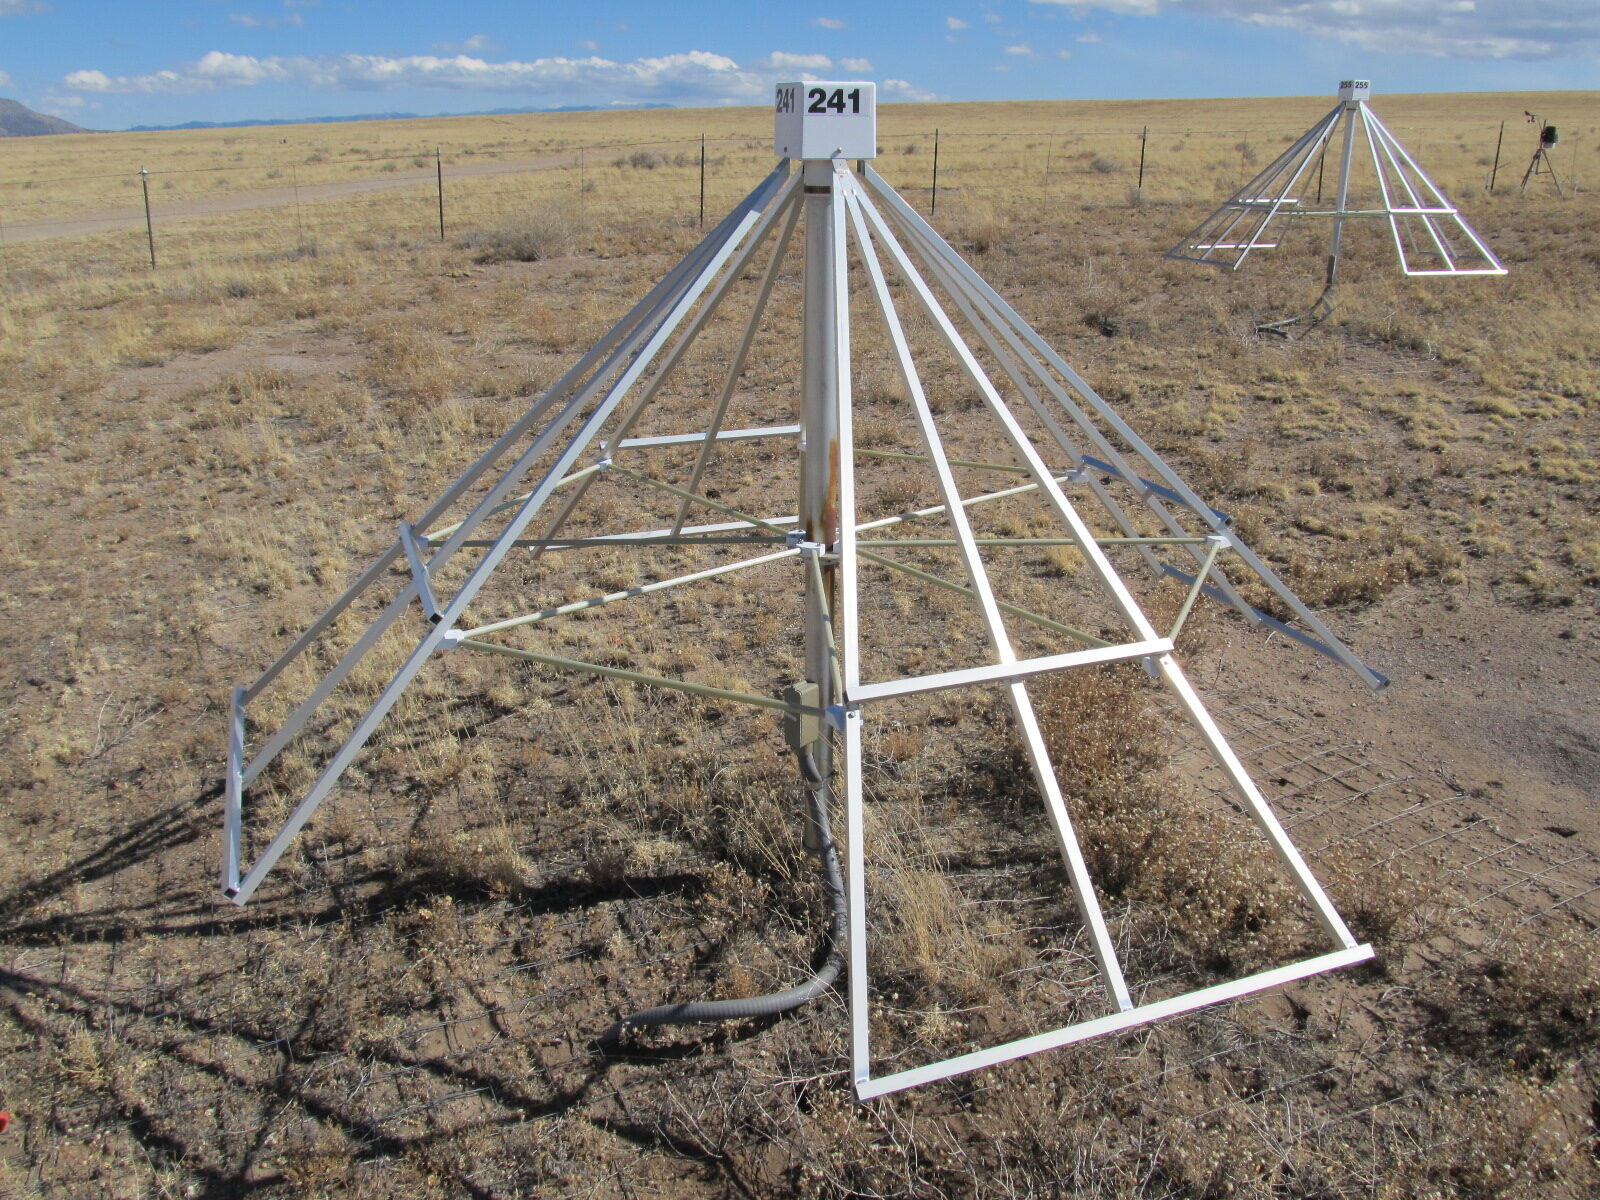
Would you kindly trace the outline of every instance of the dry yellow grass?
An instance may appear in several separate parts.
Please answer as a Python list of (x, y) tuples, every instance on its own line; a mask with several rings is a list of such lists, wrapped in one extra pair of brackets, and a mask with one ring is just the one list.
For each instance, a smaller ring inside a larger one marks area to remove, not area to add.
[[(1558, 808), (1581, 789), (1595, 637), (1600, 214), (1592, 197), (1481, 195), (1497, 122), (1530, 106), (1560, 121), (1581, 182), (1593, 169), (1596, 94), (1386, 98), (1374, 105), (1512, 266), (1506, 280), (1399, 280), (1378, 238), (1352, 238), (1351, 299), (1331, 323), (1299, 342), (1261, 342), (1250, 327), (1310, 302), (1321, 267), (1309, 241), (1226, 277), (1156, 256), (1333, 100), (886, 108), (881, 170), (926, 209), (932, 128), (941, 129), (939, 226), (1311, 599), (1407, 673), (1396, 692), (1427, 695), (1450, 628), (1468, 705), (1360, 727), (1350, 696), (1219, 621), (1193, 629), (1207, 677), (1238, 660), (1318, 714), (1301, 727), (1243, 706), (1229, 718), (1342, 904), (1385, 949), (1384, 975), (1348, 977), (862, 1109), (849, 1102), (833, 1006), (765, 1030), (662, 1034), (635, 1056), (598, 1064), (584, 1040), (638, 1004), (790, 985), (813, 952), (821, 893), (798, 846), (798, 790), (768, 717), (489, 661), (449, 657), (427, 673), (251, 909), (213, 899), (224, 688), (249, 677), (696, 239), (698, 132), (712, 136), (711, 220), (768, 167), (766, 115), (748, 111), (554, 116), (0, 143), (1, 207), (20, 193), (84, 214), (132, 199), (126, 183), (48, 185), (145, 161), (225, 168), (157, 185), (159, 270), (147, 268), (141, 229), (0, 246), (0, 541), (11, 652), (1, 666), (0, 1046), (0, 1104), (19, 1118), (0, 1148), (0, 1185), (47, 1195), (1068, 1195), (1094, 1197), (1592, 1196), (1594, 833)], [(889, 1052), (920, 1056), (1057, 1024), (1098, 1001), (1059, 865), (994, 709), (941, 698), (889, 715), (870, 744), (877, 976), (873, 1024)], [(1139, 963), (1161, 987), (1297, 943), (1303, 923), (1259, 903), (1272, 890), (1245, 842), (1210, 845), (1212, 788), (1171, 794), (1190, 752), (1149, 694), (1082, 677), (1052, 699), (1068, 797), (1109, 880), (1118, 937), (1165, 932)], [(673, 598), (649, 615), (597, 614), (560, 627), (558, 651), (755, 689), (791, 670), (792, 596), (753, 584), (754, 612), (715, 589)], [(389, 153), (422, 157), (415, 186), (179, 220), (158, 204), (284, 184), (371, 178)], [(971, 641), (958, 601), (882, 596), (870, 628), (906, 633), (902, 668)], [(532, 261), (483, 261), (483, 239), (520, 214), (583, 208)], [(1015, 601), (1048, 611), (1082, 579), (1075, 556), (1040, 552), (1006, 574)], [(865, 335), (861, 427), (893, 449), (907, 400)], [(574, 579), (517, 562), (481, 607), (486, 620), (567, 598)], [(798, 349), (775, 336), (753, 365), (751, 402), (786, 411)], [(1556, 737), (1564, 705), (1575, 730), (1544, 776), (1490, 738), (1498, 724)], [(315, 738), (275, 766), (261, 819), (280, 814), (315, 771)], [(408, 647), (402, 630), (332, 705), (346, 721)], [(1405, 774), (1360, 740), (1439, 758), (1447, 729), (1450, 780)], [(426, 154), (446, 150), (450, 233), (438, 241)], [(713, 371), (690, 364), (669, 414), (688, 423)], [(916, 480), (884, 471), (869, 496), (890, 509), (917, 501)], [(971, 403), (945, 386), (939, 413), (955, 432), (974, 429)], [(522, 175), (466, 175), (468, 164), (555, 158)], [(617, 490), (592, 519), (620, 523), (644, 510)], [(1128, 195), (1144, 125), (1151, 126), (1146, 194)], [(728, 482), (729, 498), (763, 494), (759, 465)], [(603, 588), (637, 578), (616, 556), (594, 569)], [(1535, 656), (1548, 677), (1522, 690), (1513, 664)], [(1037, 528), (1021, 508), (993, 518), (1011, 536)], [(1506, 674), (1471, 673), (1482, 651)]]

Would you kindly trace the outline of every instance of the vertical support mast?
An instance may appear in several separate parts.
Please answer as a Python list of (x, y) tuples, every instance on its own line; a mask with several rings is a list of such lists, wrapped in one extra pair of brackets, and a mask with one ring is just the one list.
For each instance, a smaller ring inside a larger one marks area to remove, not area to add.
[[(812, 554), (835, 552), (839, 541), (840, 517), (839, 373), (842, 367), (835, 331), (837, 321), (836, 286), (841, 266), (835, 259), (832, 232), (836, 202), (831, 161), (809, 159), (802, 166), (805, 243), (803, 282), (802, 449), (800, 468), (799, 524)], [(824, 560), (821, 570), (806, 571), (805, 620), (805, 677), (819, 689), (820, 706), (825, 709), (842, 698), (834, 695), (831, 617), (837, 581), (837, 568)], [(816, 746), (814, 756), (823, 782), (816, 790), (818, 808), (826, 807), (832, 763), (831, 740), (825, 736)], [(808, 824), (808, 841), (814, 832)]]
[(1364, 114), (1362, 106), (1370, 93), (1370, 83), (1365, 80), (1347, 80), (1340, 83), (1339, 96), (1344, 105), (1343, 117), (1344, 121), (1343, 140), (1331, 241), (1327, 268), (1326, 289), (1330, 292), (1336, 286), (1344, 225), (1348, 211), (1348, 197), (1356, 120)]

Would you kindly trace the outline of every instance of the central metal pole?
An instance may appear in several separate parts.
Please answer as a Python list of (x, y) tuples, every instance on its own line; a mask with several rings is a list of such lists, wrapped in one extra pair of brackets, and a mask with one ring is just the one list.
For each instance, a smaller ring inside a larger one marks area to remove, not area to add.
[(1331, 242), (1327, 271), (1327, 287), (1330, 291), (1336, 283), (1344, 224), (1346, 217), (1350, 174), (1356, 121), (1360, 115), (1360, 101), (1346, 101), (1344, 115), (1345, 127)]
[[(837, 203), (832, 162), (809, 159), (802, 164), (805, 223), (802, 392), (799, 518), (805, 540), (833, 555), (837, 550), (840, 529), (839, 362), (836, 336), (836, 263), (831, 233), (833, 204)], [(822, 572), (807, 572), (805, 607), (805, 668), (807, 680), (819, 686), (821, 707), (834, 703), (831, 614), (837, 589), (837, 567), (825, 558)], [(813, 753), (823, 782), (814, 792), (814, 802), (826, 812), (832, 756), (831, 739), (825, 734)], [(807, 844), (813, 844), (817, 830), (807, 821)]]

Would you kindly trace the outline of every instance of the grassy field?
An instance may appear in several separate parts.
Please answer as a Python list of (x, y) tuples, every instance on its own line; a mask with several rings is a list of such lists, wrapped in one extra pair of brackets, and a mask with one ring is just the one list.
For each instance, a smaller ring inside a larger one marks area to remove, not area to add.
[[(939, 130), (938, 228), (1395, 686), (1376, 699), (1340, 672), (1205, 608), (1182, 647), (1214, 710), (1378, 965), (864, 1106), (850, 1098), (842, 999), (763, 1025), (661, 1031), (600, 1058), (590, 1042), (618, 1016), (661, 1000), (749, 994), (794, 983), (814, 950), (822, 893), (799, 843), (799, 785), (771, 715), (507, 663), (450, 657), (426, 674), (259, 896), (241, 911), (215, 896), (226, 692), (251, 678), (698, 239), (700, 134), (706, 134), (710, 223), (771, 168), (769, 118), (751, 109), (483, 118), (0, 141), (0, 535), (11, 651), (0, 665), (0, 1110), (0, 1196), (592, 1196), (1585, 1197), (1599, 1189), (1600, 839), (1593, 822), (1600, 729), (1600, 207), (1591, 191), (1516, 190), (1533, 144), (1526, 108), (1563, 128), (1556, 169), (1586, 188), (1600, 169), (1600, 93), (1386, 97), (1373, 105), (1509, 266), (1504, 279), (1405, 280), (1377, 229), (1352, 230), (1342, 303), (1330, 321), (1289, 342), (1253, 330), (1308, 306), (1321, 284), (1321, 233), (1308, 224), (1231, 276), (1159, 255), (1333, 104), (1333, 99), (895, 106), (883, 110), (879, 170), (925, 213)], [(904, 704), (869, 741), (874, 1030), (891, 1066), (1058, 1024), (1095, 1002), (1082, 934), (998, 696)], [(1141, 673), (1110, 672), (1034, 687), (1118, 940), (1147, 987), (1209, 982), (1307, 950), (1312, 935), (1195, 760), (1194, 744)], [(771, 695), (796, 672), (794, 580), (776, 576), (575, 619), (531, 646)], [(864, 617), (885, 668), (929, 671), (973, 644), (971, 614), (944, 595), (917, 602), (875, 580)], [(615, 556), (518, 564), (473, 614), (484, 620), (637, 582), (634, 564)], [(801, 348), (776, 318), (760, 338), (738, 423), (790, 420)], [(899, 449), (907, 408), (878, 334), (862, 333), (856, 382), (864, 446)], [(1007, 598), (1052, 614), (1085, 604), (1081, 560), (1053, 547), (1009, 562)], [(735, 321), (682, 369), (653, 433), (692, 427), (738, 335)], [(101, 218), (139, 205), (138, 164), (151, 169), (159, 268), (150, 270), (142, 224), (61, 238), (4, 239), (47, 217)], [(717, 494), (734, 507), (784, 508), (793, 472), (770, 451), (731, 462)], [(929, 390), (950, 444), (979, 452), (984, 428), (949, 364), (933, 356)], [(913, 475), (880, 464), (862, 486), (874, 514), (928, 502)], [(263, 823), (311, 778), (316, 737), (267, 778)], [(638, 493), (595, 489), (596, 532), (657, 514)], [(774, 313), (798, 308), (798, 259), (780, 277)], [(448, 233), (438, 238), (433, 148), (444, 158)], [(1035, 514), (996, 508), (993, 530), (1027, 533)], [(1140, 584), (1153, 611), (1171, 613), (1173, 592)], [(1500, 187), (1486, 188), (1502, 119)]]

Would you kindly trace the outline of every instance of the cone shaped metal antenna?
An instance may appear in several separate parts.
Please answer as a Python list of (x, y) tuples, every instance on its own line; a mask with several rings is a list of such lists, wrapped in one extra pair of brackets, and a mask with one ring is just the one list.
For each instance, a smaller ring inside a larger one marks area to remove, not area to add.
[[(1308, 316), (1325, 317), (1336, 291), (1345, 222), (1355, 217), (1386, 221), (1402, 272), (1409, 276), (1505, 275), (1504, 266), (1368, 105), (1371, 84), (1365, 80), (1341, 81), (1337, 105), (1164, 256), (1238, 269), (1254, 251), (1276, 248), (1285, 217), (1329, 217), (1333, 221), (1324, 292)], [(1367, 191), (1357, 204), (1351, 197), (1352, 170), (1358, 159), (1371, 162)], [(1323, 200), (1323, 173), (1330, 144), (1337, 144), (1336, 184), (1330, 204)]]
[[(1326, 896), (1178, 664), (1173, 642), (1202, 595), (1347, 666), (1373, 688), (1387, 682), (1363, 664), (1132, 429), (867, 163), (877, 149), (873, 84), (803, 82), (776, 90), (778, 167), (429, 509), (257, 681), (232, 696), (222, 888), (241, 905), (253, 894), (431, 658), (475, 652), (774, 710), (809, 770), (815, 846), (839, 797), (848, 829), (848, 962), (853, 1084), (864, 1099), (1182, 1013), (1368, 958)], [(863, 728), (896, 700), (1000, 688), (1043, 806), (1103, 994), (1105, 1014), (954, 1057), (873, 1074)], [(1160, 682), (1329, 946), (1328, 952), (1199, 989), (1147, 1000), (1149, 983), (1129, 980), (1057, 771), (1028, 688), (1031, 679), (1113, 663), (1138, 663)], [(731, 577), (787, 579), (802, 605), (804, 682), (763, 694), (571, 658), (515, 640), (564, 616)], [(974, 631), (969, 661), (914, 674), (877, 651), (882, 629), (862, 619), (869, 584), (954, 596)], [(596, 547), (637, 556), (641, 583), (474, 624), (466, 612), (514, 552), (520, 594), (557, 555)], [(694, 430), (641, 435), (681, 363), (736, 293), (749, 305), (719, 389), (705, 395)], [(773, 322), (804, 342), (798, 422), (726, 427), (762, 325)], [(1085, 617), (1077, 623), (1010, 600), (993, 556), (998, 548), (1070, 546), (1085, 562)], [(891, 451), (856, 433), (852, 328), (885, 344), (906, 405), (907, 449)], [(287, 797), (289, 816), (259, 850), (245, 819), (287, 746), (317, 740), (331, 747), (312, 783)], [(706, 483), (721, 460), (749, 452), (775, 459), (774, 446), (798, 467), (797, 512), (770, 511), (770, 485), (736, 503)], [(932, 505), (870, 517), (857, 486), (861, 471), (885, 460), (921, 473)], [(980, 407), (959, 433), (937, 416), (920, 356), (936, 354)], [(1185, 596), (1171, 628), (1157, 629), (1112, 558), (1156, 578), (1181, 580)], [(800, 329), (767, 309), (787, 253), (803, 221), (804, 259)], [(615, 529), (590, 494), (617, 485), (655, 501), (658, 525)], [(1050, 532), (998, 537), (980, 533), (979, 518), (1025, 498)], [(345, 728), (330, 717), (330, 697), (361, 679), (376, 680)], [(852, 313), (851, 258), (877, 320)], [(699, 569), (672, 575), (659, 569), (663, 554), (703, 556)], [(1283, 621), (1245, 602), (1242, 582), (1273, 596)], [(929, 568), (927, 553), (953, 554), (953, 574)], [(366, 622), (339, 654), (325, 642)]]

